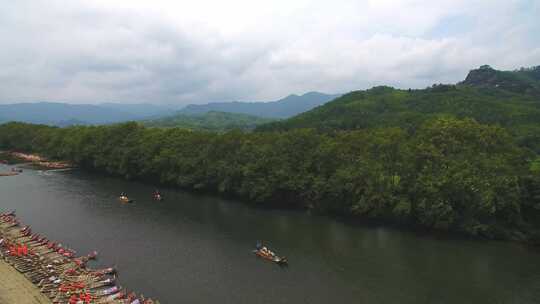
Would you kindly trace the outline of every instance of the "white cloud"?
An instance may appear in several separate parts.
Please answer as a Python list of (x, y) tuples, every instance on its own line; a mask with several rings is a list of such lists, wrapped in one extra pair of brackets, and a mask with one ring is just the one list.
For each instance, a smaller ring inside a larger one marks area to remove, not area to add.
[(398, 1), (382, 0), (362, 1), (282, 0), (270, 1), (238, 0), (220, 1), (110, 0), (88, 1), (22, 1), (2, 3), (0, 9), (0, 102), (51, 100), (74, 102), (97, 102), (108, 101), (131, 102), (183, 103), (234, 100), (269, 100), (289, 94), (315, 90), (330, 92), (343, 92), (383, 84), (405, 87), (422, 87), (437, 82), (455, 82), (463, 79), (468, 69), (484, 64), (507, 69), (540, 64), (540, 4), (531, 1), (473, 0), (446, 0), (436, 1), (406, 0)]

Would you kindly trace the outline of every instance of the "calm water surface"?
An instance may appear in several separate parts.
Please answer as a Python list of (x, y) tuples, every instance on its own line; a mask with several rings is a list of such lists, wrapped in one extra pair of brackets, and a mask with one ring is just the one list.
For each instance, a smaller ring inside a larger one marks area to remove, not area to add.
[[(153, 186), (74, 171), (68, 172), (43, 172), (26, 169), (23, 174), (13, 177), (0, 177), (0, 210), (16, 209), (20, 219), (51, 239), (60, 240), (82, 254), (97, 249), (101, 257), (94, 267), (116, 265), (120, 271), (120, 284), (159, 299), (164, 303), (364, 303), (369, 304), (402, 303), (540, 303), (540, 251), (513, 243), (436, 238), (384, 228), (355, 227), (329, 218), (298, 212), (263, 210), (213, 197), (194, 195), (182, 191), (161, 189), (167, 201), (157, 203), (150, 199)], [(257, 240), (264, 240), (280, 254), (288, 256), (291, 266), (285, 269), (256, 258), (250, 251)], [(126, 205), (120, 204), (116, 198), (121, 191), (127, 192), (137, 203)], [(0, 171), (8, 170), (8, 166), (0, 165)]]

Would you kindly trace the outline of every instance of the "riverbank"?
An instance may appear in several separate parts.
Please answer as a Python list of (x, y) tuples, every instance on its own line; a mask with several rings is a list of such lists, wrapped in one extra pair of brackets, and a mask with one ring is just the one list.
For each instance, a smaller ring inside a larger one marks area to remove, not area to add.
[(32, 154), (17, 152), (6, 152), (9, 156), (15, 159), (24, 161), (30, 163), (30, 165), (43, 169), (66, 169), (73, 168), (73, 164), (69, 162), (65, 161), (52, 161), (40, 155), (36, 154)]
[[(2, 278), (9, 281), (5, 286), (7, 292), (4, 300), (0, 299), (6, 303), (57, 303), (90, 302), (106, 304), (131, 304), (135, 303), (148, 304), (154, 304), (159, 303), (143, 296), (138, 297), (134, 292), (129, 292), (116, 284), (116, 268), (92, 269), (87, 266), (88, 262), (95, 259), (97, 255), (95, 251), (85, 256), (76, 257), (75, 251), (57, 242), (51, 241), (44, 237), (32, 232), (31, 226), (23, 226), (15, 216), (14, 212), (0, 214), (0, 256), (3, 260), (5, 276), (0, 272)], [(36, 289), (45, 297), (50, 298), (51, 302), (20, 302), (16, 297), (31, 296), (29, 301), (33, 298), (40, 299), (25, 291), (32, 287)], [(14, 273), (19, 272), (29, 285), (14, 277)]]
[(0, 259), (0, 304), (10, 304), (14, 303), (21, 304), (52, 304), (52, 302), (44, 295), (40, 293), (39, 289), (21, 274), (3, 260)]
[[(193, 191), (218, 194), (223, 197), (232, 197), (260, 206), (282, 207), (288, 209), (308, 208), (320, 214), (339, 214), (353, 217), (359, 221), (372, 220), (410, 226), (420, 226), (426, 229), (494, 239), (504, 239), (535, 243), (540, 240), (538, 221), (540, 217), (540, 176), (528, 160), (536, 158), (529, 150), (520, 149), (497, 127), (482, 125), (470, 120), (450, 120), (441, 118), (419, 127), (414, 134), (394, 129), (341, 131), (333, 134), (301, 129), (284, 132), (245, 133), (231, 132), (224, 134), (189, 132), (179, 129), (147, 129), (133, 122), (96, 128), (84, 127), (60, 129), (43, 126), (15, 123), (0, 125), (0, 141), (5, 149), (37, 153), (56, 159), (69, 160), (81, 168), (133, 180), (141, 180)], [(509, 140), (486, 142), (480, 138), (504, 138)], [(440, 138), (445, 140), (433, 142), (432, 138)]]
[[(98, 249), (103, 263), (99, 267), (118, 265), (122, 285), (159, 299), (164, 303), (268, 304), (281, 302), (318, 304), (393, 303), (407, 304), (434, 303), (444, 298), (445, 303), (507, 303), (538, 304), (540, 290), (533, 288), (538, 282), (540, 271), (540, 250), (512, 242), (480, 241), (457, 236), (437, 235), (378, 225), (366, 226), (363, 221), (345, 222), (341, 219), (306, 212), (254, 207), (233, 199), (223, 199), (216, 196), (189, 192), (167, 187), (157, 187), (166, 199), (162, 202), (155, 202), (151, 196), (156, 184), (131, 181), (77, 170), (47, 175), (30, 169), (19, 177), (0, 179), (1, 206), (5, 210), (17, 210), (18, 217), (38, 232), (65, 242), (82, 254)], [(258, 240), (286, 256), (292, 265), (285, 269), (258, 259), (251, 251)], [(125, 205), (118, 202), (118, 191), (124, 191), (137, 202)]]

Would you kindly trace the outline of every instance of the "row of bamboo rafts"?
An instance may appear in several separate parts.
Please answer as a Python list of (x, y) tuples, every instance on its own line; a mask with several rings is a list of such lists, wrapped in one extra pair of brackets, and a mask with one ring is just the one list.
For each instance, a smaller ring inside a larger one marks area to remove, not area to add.
[(92, 303), (97, 304), (151, 304), (160, 302), (150, 299), (145, 299), (143, 295), (138, 296), (132, 292), (128, 292), (115, 284), (116, 272), (114, 268), (98, 269), (91, 269), (87, 267), (87, 262), (96, 258), (98, 253), (94, 252), (86, 256), (76, 257), (74, 251), (60, 244), (51, 241), (37, 234), (33, 234), (29, 226), (23, 226), (17, 219), (13, 211), (8, 213), (0, 213), (0, 257), (20, 272), (39, 288), (41, 292), (50, 298), (53, 303), (80, 304)]

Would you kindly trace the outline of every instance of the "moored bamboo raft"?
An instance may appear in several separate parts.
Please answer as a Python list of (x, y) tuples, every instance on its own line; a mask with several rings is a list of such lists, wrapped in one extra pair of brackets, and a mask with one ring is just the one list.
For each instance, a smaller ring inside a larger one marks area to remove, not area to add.
[(87, 267), (87, 263), (97, 257), (97, 251), (84, 256), (77, 257), (75, 251), (32, 232), (30, 226), (23, 226), (17, 219), (14, 212), (7, 213), (0, 213), (0, 258), (4, 260), (23, 275), (54, 303), (81, 304), (91, 303), (98, 304), (150, 304), (159, 302), (129, 293), (116, 284), (116, 272), (115, 268), (93, 269)]
[(17, 172), (0, 172), (0, 176), (14, 176), (20, 174)]

